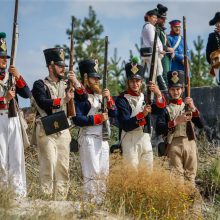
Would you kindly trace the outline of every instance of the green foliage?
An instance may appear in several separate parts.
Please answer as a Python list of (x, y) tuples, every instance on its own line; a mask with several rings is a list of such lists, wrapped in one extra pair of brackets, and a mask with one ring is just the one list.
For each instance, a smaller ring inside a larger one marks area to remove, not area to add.
[(205, 53), (202, 52), (204, 48), (204, 41), (200, 38), (202, 37), (198, 36), (196, 41), (193, 41), (195, 49), (195, 51), (193, 50), (191, 50), (191, 64), (190, 64), (192, 75), (191, 81), (191, 85), (194, 87), (209, 86), (213, 84), (212, 79), (209, 73), (209, 64), (207, 63)]
[[(100, 72), (104, 71), (103, 70), (104, 56), (104, 39), (101, 35), (103, 34), (104, 30), (103, 26), (98, 19), (95, 12), (90, 5), (89, 10), (88, 17), (86, 17), (82, 20), (78, 19), (74, 16), (72, 16), (73, 21), (74, 25), (74, 64), (84, 59), (98, 59), (99, 62)], [(118, 59), (117, 50), (115, 48), (113, 58), (110, 58), (110, 62), (108, 62), (108, 87), (112, 95), (117, 95), (125, 88), (124, 65), (124, 60), (123, 62), (120, 56)], [(69, 60), (69, 54), (70, 50), (68, 46), (64, 44), (62, 47), (64, 48), (66, 56), (65, 58)], [(67, 29), (66, 33), (69, 39), (71, 35), (72, 31), (71, 29)], [(56, 45), (56, 47), (60, 47), (60, 45)]]
[(126, 81), (125, 75), (124, 72), (125, 61), (124, 60), (123, 62), (121, 57), (118, 57), (117, 50), (115, 47), (113, 57), (110, 58), (110, 61), (108, 67), (109, 72), (108, 83), (108, 87), (110, 90), (112, 95), (117, 95), (122, 91), (125, 89)]
[[(88, 59), (98, 59), (100, 65), (102, 66), (104, 61), (104, 40), (101, 36), (101, 35), (104, 31), (104, 27), (103, 26), (97, 18), (97, 16), (95, 12), (92, 7), (93, 6), (89, 6), (88, 18), (86, 16), (83, 20), (79, 19), (78, 20), (75, 16), (71, 16), (74, 24), (73, 36), (74, 34), (74, 63), (81, 61), (79, 60)], [(64, 48), (66, 56), (67, 57), (64, 58), (69, 59), (69, 54), (70, 50), (68, 46), (64, 44), (62, 47)], [(70, 39), (72, 31), (69, 27), (66, 31), (66, 35), (67, 34), (69, 39)], [(56, 45), (57, 48), (61, 45)]]

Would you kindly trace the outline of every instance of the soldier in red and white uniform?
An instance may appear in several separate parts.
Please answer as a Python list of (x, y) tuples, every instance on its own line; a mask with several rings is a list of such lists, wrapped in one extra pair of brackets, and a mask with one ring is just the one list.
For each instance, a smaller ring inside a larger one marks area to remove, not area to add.
[[(18, 71), (15, 67), (11, 65), (7, 71), (7, 59), (10, 58), (7, 54), (7, 49), (5, 39), (7, 34), (3, 33), (0, 33), (0, 141), (0, 182), (7, 186), (10, 185), (14, 190), (17, 196), (22, 197), (26, 196), (26, 188), (25, 165), (23, 142), (22, 138), (21, 125), (18, 116), (9, 118), (8, 115), (8, 104), (14, 97), (17, 101), (17, 94), (24, 98), (30, 98), (30, 91), (26, 83)], [(12, 74), (15, 80), (15, 90), (8, 89), (9, 71), (11, 75)]]
[(151, 142), (151, 138), (149, 133), (144, 133), (143, 129), (147, 122), (148, 113), (152, 112), (153, 114), (160, 113), (160, 110), (165, 107), (166, 103), (158, 87), (153, 83), (149, 82), (150, 89), (156, 96), (156, 101), (151, 106), (145, 104), (146, 96), (141, 90), (144, 74), (144, 67), (132, 61), (132, 62), (125, 64), (125, 70), (126, 72), (128, 89), (122, 93), (117, 97), (116, 103), (118, 114), (119, 127), (121, 131), (121, 143), (123, 155), (124, 160), (127, 165), (130, 165), (136, 169), (141, 166), (146, 168), (146, 170), (152, 170), (153, 166), (153, 154)]
[[(90, 198), (92, 203), (100, 204), (103, 200), (103, 196), (106, 190), (105, 178), (109, 172), (109, 146), (108, 141), (103, 139), (103, 126), (104, 122), (108, 120), (109, 117), (115, 117), (117, 113), (114, 101), (110, 95), (110, 91), (107, 89), (101, 91), (99, 82), (101, 78), (101, 74), (98, 71), (98, 65), (97, 60), (90, 59), (79, 62), (79, 68), (82, 80), (84, 85), (87, 92), (87, 98), (83, 100), (75, 99), (76, 103), (76, 117), (73, 118), (75, 124), (80, 127), (79, 137), (78, 141), (79, 145), (80, 160), (82, 168), (83, 177), (84, 185), (84, 197), (87, 202)], [(101, 109), (102, 99), (103, 96), (107, 98), (107, 103), (108, 113), (102, 113)]]

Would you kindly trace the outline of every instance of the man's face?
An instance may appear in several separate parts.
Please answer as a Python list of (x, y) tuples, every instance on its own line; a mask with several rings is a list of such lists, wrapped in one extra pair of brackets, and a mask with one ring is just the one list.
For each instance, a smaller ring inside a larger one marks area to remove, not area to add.
[(160, 27), (164, 27), (166, 20), (166, 18), (162, 18), (158, 17), (157, 19), (157, 23), (158, 23)]
[(142, 84), (142, 80), (138, 79), (131, 79), (129, 80), (128, 81), (128, 85), (129, 89), (136, 93), (140, 92)]
[(220, 32), (220, 22), (217, 22), (215, 25), (218, 32)]
[(173, 25), (172, 30), (176, 35), (180, 35), (181, 31), (181, 26), (174, 26)]
[(100, 80), (99, 78), (95, 77), (88, 77), (88, 85), (91, 90), (96, 93), (100, 93), (100, 91), (101, 91), (99, 86)]
[(182, 96), (183, 90), (183, 88), (181, 87), (172, 87), (170, 88), (169, 89), (169, 93), (172, 99), (178, 99)]
[(0, 57), (0, 69), (6, 69), (7, 65), (7, 57)]
[(157, 22), (157, 16), (155, 15), (151, 15), (153, 16), (147, 16), (148, 22), (149, 22), (153, 25), (155, 25)]
[(51, 71), (56, 78), (64, 78), (65, 71), (65, 67), (64, 66), (60, 66), (56, 64), (54, 65), (54, 69), (52, 65), (49, 65), (49, 69), (51, 69)]

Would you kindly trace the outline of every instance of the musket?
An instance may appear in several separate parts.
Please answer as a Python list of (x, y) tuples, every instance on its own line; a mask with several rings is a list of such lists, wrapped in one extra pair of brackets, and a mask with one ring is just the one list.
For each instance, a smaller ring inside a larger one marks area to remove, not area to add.
[[(155, 33), (153, 47), (151, 62), (149, 78), (148, 81), (150, 81), (155, 82), (157, 75), (157, 62), (158, 56), (157, 45), (158, 33), (157, 26), (155, 26)], [(146, 118), (147, 119), (147, 123), (144, 127), (143, 131), (145, 132), (143, 133), (151, 133), (151, 115), (149, 112)], [(146, 104), (151, 106), (154, 98), (154, 96), (153, 92), (150, 91), (149, 87), (147, 87), (147, 91)], [(148, 83), (147, 81), (146, 83)], [(145, 64), (146, 66), (146, 63)]]
[[(13, 33), (12, 37), (11, 52), (10, 65), (15, 65), (15, 60), (17, 47), (18, 37), (18, 25), (17, 21), (18, 11), (18, 0), (15, 0), (14, 18), (13, 25)], [(17, 115), (17, 111), (16, 102), (15, 98), (14, 98), (10, 100), (8, 108), (8, 116), (9, 118), (18, 116)], [(15, 90), (14, 79), (13, 75), (10, 73), (9, 72), (8, 89), (11, 90)]]
[[(186, 35), (186, 20), (184, 15), (183, 17), (183, 32), (184, 50), (184, 63), (185, 81), (185, 95), (186, 97), (190, 97), (191, 95), (190, 81), (189, 70), (189, 61), (187, 55)], [(189, 140), (194, 140), (195, 138), (195, 133), (193, 128), (192, 123), (191, 121), (188, 121), (186, 127), (187, 125), (186, 129), (187, 135)], [(185, 105), (185, 112), (188, 113), (190, 112), (189, 106), (187, 105)]]
[[(108, 62), (108, 36), (105, 36), (105, 50), (104, 61), (104, 65), (103, 82), (103, 86), (102, 88), (103, 90), (107, 88), (107, 76), (108, 72), (107, 68)], [(110, 127), (109, 120), (103, 122), (102, 132), (103, 140), (109, 140), (110, 138)], [(103, 97), (102, 100), (102, 113), (104, 113), (108, 112), (107, 105), (107, 97)]]
[[(70, 48), (69, 65), (69, 71), (73, 71), (74, 57), (74, 21), (72, 17), (71, 30), (70, 44)], [(73, 97), (67, 104), (67, 117), (72, 117), (76, 116), (75, 105)], [(68, 83), (67, 92), (70, 88), (71, 84), (70, 80), (68, 80)]]

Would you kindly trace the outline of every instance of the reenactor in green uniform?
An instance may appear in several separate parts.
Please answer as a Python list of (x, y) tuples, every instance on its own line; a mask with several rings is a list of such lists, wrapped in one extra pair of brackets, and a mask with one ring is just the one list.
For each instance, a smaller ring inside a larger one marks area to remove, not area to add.
[(161, 61), (162, 62), (163, 70), (163, 77), (166, 82), (167, 82), (167, 73), (170, 69), (170, 63), (171, 55), (174, 51), (173, 48), (170, 47), (168, 43), (167, 36), (165, 32), (166, 28), (165, 27), (164, 28), (167, 17), (166, 18), (167, 14), (168, 8), (162, 5), (163, 4), (159, 4), (157, 5), (158, 13), (158, 17), (157, 21), (159, 32), (159, 36), (160, 40), (162, 43), (164, 51), (169, 53), (171, 54), (165, 54)]

